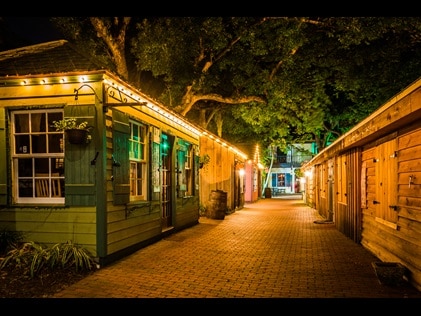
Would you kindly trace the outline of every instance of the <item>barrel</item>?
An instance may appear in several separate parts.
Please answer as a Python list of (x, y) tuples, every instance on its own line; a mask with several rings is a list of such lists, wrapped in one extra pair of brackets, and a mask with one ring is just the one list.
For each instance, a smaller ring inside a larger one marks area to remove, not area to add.
[(212, 190), (210, 196), (209, 200), (208, 215), (207, 217), (214, 219), (224, 219), (227, 208), (227, 192), (220, 190)]
[(265, 190), (265, 198), (271, 198), (272, 196), (272, 189), (268, 187), (266, 187)]

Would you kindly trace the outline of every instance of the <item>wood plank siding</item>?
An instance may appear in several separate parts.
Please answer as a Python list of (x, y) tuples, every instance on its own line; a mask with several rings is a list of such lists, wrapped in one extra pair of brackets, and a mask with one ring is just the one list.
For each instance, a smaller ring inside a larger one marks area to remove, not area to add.
[[(199, 219), (198, 160), (200, 132), (181, 118), (175, 119), (176, 114), (166, 113), (164, 107), (158, 112), (159, 104), (134, 90), (118, 78), (106, 71), (79, 74), (89, 80), (89, 85), (80, 83), (76, 78), (61, 82), (62, 75), (50, 75), (44, 80), (55, 83), (50, 85), (34, 84), (30, 87), (22, 86), (19, 82), (25, 78), (3, 78), (7, 83), (2, 86), (0, 94), (1, 131), (0, 147), (12, 143), (13, 134), (11, 116), (16, 111), (32, 113), (52, 110), (67, 117), (73, 117), (92, 125), (91, 140), (88, 144), (74, 145), (65, 140), (63, 149), (65, 170), (61, 200), (45, 200), (43, 204), (21, 203), (16, 199), (18, 188), (14, 181), (17, 173), (7, 161), (12, 161), (12, 151), (8, 147), (2, 154), (1, 174), (0, 195), (0, 223), (2, 227), (24, 232), (27, 239), (49, 245), (70, 240), (87, 248), (100, 264), (107, 264), (172, 232), (197, 224)], [(145, 137), (144, 158), (148, 163), (144, 165), (145, 171), (142, 176), (148, 178), (143, 199), (135, 200), (130, 199), (129, 174), (130, 170), (129, 151), (130, 121), (145, 126)], [(167, 208), (170, 215), (164, 228), (162, 218), (162, 169), (160, 165), (162, 150), (152, 154), (153, 148), (162, 148), (161, 137), (164, 133), (169, 136), (171, 149), (169, 156), (171, 167)], [(192, 152), (191, 161), (187, 166), (184, 151), (188, 149)], [(215, 159), (221, 167), (229, 165), (221, 158)], [(143, 97), (142, 103), (135, 99), (134, 94)], [(183, 177), (188, 166), (189, 180)], [(77, 101), (74, 92), (78, 91)], [(153, 104), (148, 107), (142, 104)], [(36, 197), (31, 199), (36, 203)]]
[[(324, 218), (329, 219), (329, 205), (333, 205), (333, 218), (336, 228), (344, 234), (367, 249), (382, 261), (400, 262), (408, 270), (407, 277), (410, 283), (421, 290), (421, 123), (421, 80), (418, 80), (391, 99), (375, 112), (337, 140), (302, 167), (306, 180), (304, 196), (306, 203), (317, 210)], [(329, 187), (333, 181), (334, 194), (330, 195)], [(332, 160), (335, 165), (331, 171)]]
[[(220, 138), (210, 134), (136, 89), (102, 65), (83, 55), (67, 41), (61, 40), (0, 52), (0, 228), (23, 232), (27, 241), (41, 242), (47, 246), (70, 240), (89, 250), (101, 266), (107, 264), (176, 231), (198, 224), (201, 204), (206, 204), (211, 190), (224, 190), (228, 193), (227, 206), (232, 211), (243, 206), (243, 176), (238, 172), (246, 157)], [(70, 144), (65, 133), (54, 129), (54, 120), (74, 117), (79, 123), (87, 121), (90, 139), (83, 144)], [(209, 154), (212, 163), (199, 171), (199, 155)], [(45, 196), (52, 191), (51, 184), (59, 184), (59, 194)], [(203, 183), (204, 191), (200, 190), (199, 182)], [(44, 184), (41, 196), (40, 183)]]

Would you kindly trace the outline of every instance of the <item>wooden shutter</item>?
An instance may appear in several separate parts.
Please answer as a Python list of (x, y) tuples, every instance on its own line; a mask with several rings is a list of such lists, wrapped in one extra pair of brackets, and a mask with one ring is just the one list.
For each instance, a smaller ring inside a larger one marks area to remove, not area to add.
[[(95, 169), (97, 167), (90, 162), (95, 158), (96, 153), (94, 143), (92, 142), (88, 144), (70, 144), (67, 140), (65, 143), (65, 201), (66, 205), (79, 206), (83, 206), (96, 205)], [(64, 117), (75, 117), (78, 121), (88, 121), (88, 126), (94, 126), (95, 114), (95, 107), (91, 105), (73, 105), (64, 107)], [(96, 136), (91, 133), (93, 138)]]
[(129, 139), (130, 133), (129, 116), (117, 110), (113, 110), (112, 120), (113, 118), (113, 152), (112, 156), (113, 162), (113, 200), (115, 205), (124, 204), (130, 202), (130, 189), (129, 174), (130, 170), (129, 149)]

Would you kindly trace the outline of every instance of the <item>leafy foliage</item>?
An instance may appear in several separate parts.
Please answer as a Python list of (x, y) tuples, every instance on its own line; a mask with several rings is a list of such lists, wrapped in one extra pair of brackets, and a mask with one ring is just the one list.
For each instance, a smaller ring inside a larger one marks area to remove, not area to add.
[(69, 241), (65, 243), (59, 243), (54, 245), (50, 248), (46, 248), (32, 241), (30, 242), (26, 242), (19, 246), (15, 247), (7, 253), (0, 263), (0, 269), (7, 268), (19, 269), (25, 274), (29, 274), (31, 278), (32, 278), (45, 268), (51, 269), (62, 268), (73, 268), (77, 271), (86, 270), (90, 270), (95, 266), (95, 262), (87, 250)]
[(88, 129), (88, 123), (89, 122), (85, 121), (78, 123), (76, 118), (64, 118), (64, 119), (56, 121), (53, 121), (53, 125), (56, 129), (58, 131), (62, 131), (72, 129)]
[[(419, 77), (421, 68), (421, 20), (417, 17), (163, 17), (131, 18), (128, 26), (129, 18), (107, 17), (101, 18), (105, 27), (99, 29), (93, 18), (53, 18), (62, 29), (66, 29), (70, 38), (103, 60), (115, 65), (114, 70), (126, 69), (117, 65), (122, 62), (121, 54), (125, 53), (125, 59), (130, 66), (128, 78), (140, 89), (193, 121), (228, 140), (250, 141), (259, 140), (262, 148), (275, 144), (316, 141), (321, 150), (376, 109), (390, 98)], [(123, 48), (121, 43), (122, 33), (127, 37)]]

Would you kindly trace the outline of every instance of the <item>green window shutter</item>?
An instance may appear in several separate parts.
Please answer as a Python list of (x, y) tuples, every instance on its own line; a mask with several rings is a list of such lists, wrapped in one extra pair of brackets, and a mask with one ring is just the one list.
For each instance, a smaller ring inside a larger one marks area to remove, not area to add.
[[(87, 206), (96, 205), (96, 191), (95, 170), (96, 166), (91, 164), (96, 154), (95, 150), (95, 146), (93, 142), (86, 144), (71, 144), (66, 141), (65, 146), (65, 201), (66, 205), (75, 206)], [(94, 126), (95, 116), (96, 114), (94, 106), (90, 105), (74, 105), (64, 107), (64, 117), (73, 117), (77, 118), (77, 121), (87, 121), (89, 126)], [(94, 138), (93, 132), (91, 130), (92, 138)]]
[(129, 144), (130, 128), (128, 115), (114, 109), (112, 117), (113, 121), (113, 153), (112, 157), (113, 161), (113, 197), (114, 205), (118, 205), (128, 203), (130, 200), (130, 184), (129, 179), (130, 166), (129, 155)]
[(5, 118), (5, 109), (0, 108), (0, 205), (6, 205), (7, 203), (7, 161), (6, 157), (7, 153), (6, 146), (6, 141)]

